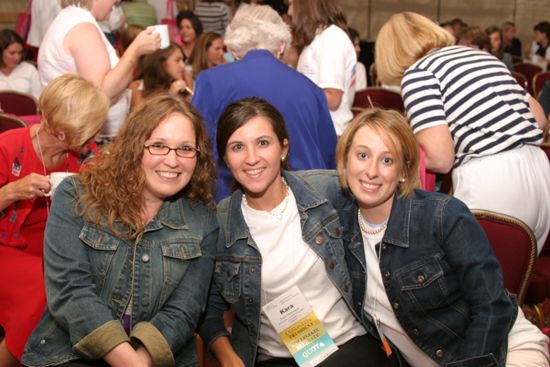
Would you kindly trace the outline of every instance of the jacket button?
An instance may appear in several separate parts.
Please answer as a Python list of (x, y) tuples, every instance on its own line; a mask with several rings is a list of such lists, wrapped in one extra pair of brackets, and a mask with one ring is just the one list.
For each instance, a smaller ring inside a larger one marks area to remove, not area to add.
[(383, 275), (385, 279), (389, 279), (391, 277), (391, 273), (389, 271), (385, 271)]
[(438, 349), (435, 353), (436, 357), (441, 358), (444, 356), (444, 351), (442, 349)]
[(341, 234), (341, 230), (340, 228), (336, 228), (334, 231), (335, 236), (340, 236)]
[(319, 235), (320, 236), (316, 236), (314, 242), (318, 245), (322, 245), (324, 243), (324, 239), (323, 236)]
[(424, 275), (420, 274), (422, 275), (418, 275), (416, 279), (417, 283), (422, 284), (425, 282), (425, 278)]
[(329, 269), (332, 270), (333, 270), (335, 266), (335, 263), (332, 259), (328, 264)]
[(148, 306), (149, 304), (149, 299), (150, 298), (146, 297), (142, 299), (141, 304), (144, 306)]
[(40, 342), (41, 346), (42, 345), (46, 343), (46, 340), (45, 339), (41, 339)]
[(387, 249), (387, 245), (385, 244), (382, 245), (382, 250), (386, 250)]
[(254, 301), (252, 297), (251, 296), (248, 300), (248, 303), (252, 304)]
[(400, 306), (400, 304), (396, 302), (392, 303), (392, 306), (394, 310), (398, 310)]
[(419, 336), (420, 335), (420, 331), (416, 328), (412, 330), (411, 333), (416, 336)]
[(256, 271), (257, 270), (253, 267), (251, 268), (250, 268), (249, 272), (251, 273), (255, 273)]
[(141, 258), (144, 263), (145, 263), (149, 262), (150, 258), (151, 257), (147, 254), (143, 254)]

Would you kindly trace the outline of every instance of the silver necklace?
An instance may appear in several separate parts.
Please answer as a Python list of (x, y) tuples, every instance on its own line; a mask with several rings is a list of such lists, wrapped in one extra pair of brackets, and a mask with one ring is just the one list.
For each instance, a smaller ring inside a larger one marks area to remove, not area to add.
[(385, 221), (376, 228), (372, 229), (369, 225), (368, 220), (364, 219), (359, 209), (358, 210), (358, 220), (361, 230), (365, 233), (370, 235), (374, 235), (379, 233), (383, 231), (387, 228), (387, 220)]
[[(280, 221), (282, 218), (288, 207), (290, 189), (284, 177), (281, 177), (281, 179), (285, 189), (285, 196), (282, 203), (282, 208), (280, 204), (273, 209), (271, 210), (265, 210), (264, 212), (268, 213), (270, 215), (274, 218)], [(245, 205), (249, 207), (251, 207), (250, 206), (247, 201), (246, 196), (247, 195), (243, 194), (242, 199)]]

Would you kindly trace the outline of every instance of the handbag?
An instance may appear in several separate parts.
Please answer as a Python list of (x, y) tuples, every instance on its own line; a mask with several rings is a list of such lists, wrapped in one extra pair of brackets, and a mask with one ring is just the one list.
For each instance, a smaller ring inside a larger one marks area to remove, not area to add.
[(16, 21), (15, 28), (15, 32), (20, 35), (25, 42), (28, 36), (31, 20), (31, 12), (32, 0), (29, 0), (27, 6), (26, 10), (18, 14)]
[(176, 21), (175, 12), (175, 7), (174, 0), (166, 0), (166, 11), (167, 17), (161, 20), (161, 24), (168, 25), (169, 34), (170, 38), (170, 41), (179, 45), (182, 46), (182, 42), (181, 39)]

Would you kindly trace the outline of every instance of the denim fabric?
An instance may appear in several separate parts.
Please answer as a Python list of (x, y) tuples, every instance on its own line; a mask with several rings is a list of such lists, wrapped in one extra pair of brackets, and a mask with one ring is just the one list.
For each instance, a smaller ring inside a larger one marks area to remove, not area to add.
[[(429, 356), (442, 366), (456, 367), (483, 366), (505, 366), (508, 333), (514, 323), (517, 313), (517, 304), (504, 288), (502, 271), (482, 229), (463, 203), (452, 197), (435, 193), (416, 190), (412, 198), (408, 199), (395, 197), (387, 228), (381, 244), (380, 268), (387, 295), (399, 322), (411, 339)], [(370, 317), (363, 310), (366, 280), (364, 247), (357, 219), (357, 206), (339, 211), (343, 227), (346, 258), (353, 283), (353, 299), (356, 312), (363, 315), (364, 323), (373, 335), (378, 335)]]
[[(261, 274), (262, 258), (257, 246), (251, 236), (241, 211), (242, 191), (236, 190), (232, 196), (222, 201), (217, 208), (220, 222), (220, 232), (213, 280), (204, 321), (198, 330), (208, 346), (218, 337), (224, 335), (229, 336), (223, 325), (223, 311), (230, 307), (234, 312), (235, 316), (230, 337), (231, 344), (246, 366), (253, 367), (255, 363), (259, 333), (261, 306)], [(351, 305), (351, 280), (346, 267), (342, 239), (342, 229), (335, 207), (340, 199), (340, 189), (337, 177), (334, 171), (324, 171), (317, 170), (296, 173), (282, 172), (296, 199), (301, 222), (303, 239), (325, 263), (327, 274), (353, 312)]]
[(57, 190), (48, 220), (45, 236), (45, 272), (48, 307), (25, 347), (23, 363), (30, 366), (56, 365), (81, 358), (92, 359), (102, 358), (113, 338), (123, 342), (126, 337), (120, 323), (127, 305), (131, 302), (132, 320), (131, 341), (143, 343), (151, 354), (156, 366), (198, 366), (193, 334), (201, 314), (205, 308), (213, 267), (218, 228), (215, 212), (201, 204), (191, 202), (182, 197), (166, 201), (151, 222), (147, 224), (143, 235), (135, 241), (128, 241), (114, 234), (103, 221), (98, 227), (76, 214), (75, 201), (80, 191), (78, 178), (71, 178), (64, 181)]

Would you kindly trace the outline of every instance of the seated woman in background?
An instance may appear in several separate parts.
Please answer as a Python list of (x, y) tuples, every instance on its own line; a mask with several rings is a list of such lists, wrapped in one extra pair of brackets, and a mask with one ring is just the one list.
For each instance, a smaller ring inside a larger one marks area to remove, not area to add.
[(513, 71), (514, 69), (512, 55), (504, 51), (503, 36), (501, 31), (499, 27), (494, 26), (490, 26), (485, 31), (490, 40), (491, 48), (490, 53), (504, 63), (509, 70)]
[(540, 104), (519, 85), (502, 62), (485, 52), (454, 44), (454, 38), (446, 31), (424, 16), (409, 11), (393, 15), (380, 29), (376, 45), (376, 62), (379, 79), (385, 84), (400, 84), (405, 108), (417, 140), (426, 153), (426, 168), (434, 172), (447, 173), (452, 169), (453, 195), (466, 203), (469, 208), (489, 210), (513, 216), (525, 222), (535, 234), (540, 252), (550, 229), (550, 167), (547, 157), (538, 145), (542, 142), (546, 119)]
[[(362, 62), (358, 61), (356, 67), (356, 73), (355, 90), (358, 91), (367, 87), (367, 83), (366, 68)], [(356, 29), (349, 27), (348, 31), (356, 52), (357, 58), (359, 60), (360, 55), (361, 51), (361, 45), (360, 47), (361, 40), (358, 32)]]
[(186, 95), (190, 97), (189, 92), (193, 85), (193, 80), (186, 72), (181, 48), (172, 42), (169, 47), (164, 49), (160, 49), (149, 55), (144, 56), (141, 62), (141, 79), (133, 81), (129, 86), (132, 91), (131, 108), (132, 110), (142, 103), (144, 99), (154, 94), (164, 92), (168, 92), (173, 95)]
[(24, 47), (25, 43), (21, 37), (15, 32), (9, 29), (0, 30), (0, 90), (8, 90), (26, 94), (38, 99), (42, 89), (39, 78), (38, 72), (35, 66), (27, 62), (23, 61)]
[[(265, 311), (272, 301), (287, 297), (289, 291), (303, 296), (322, 325), (338, 349), (318, 366), (353, 366), (360, 360), (362, 366), (385, 366), (394, 361), (385, 357), (377, 341), (368, 334), (357, 319), (350, 301), (350, 277), (346, 268), (341, 238), (341, 226), (336, 211), (329, 198), (336, 198), (340, 190), (335, 172), (321, 171), (291, 173), (287, 171), (288, 136), (282, 115), (269, 103), (256, 97), (241, 99), (228, 106), (220, 118), (217, 131), (218, 154), (233, 174), (237, 189), (218, 205), (218, 216), (221, 224), (213, 283), (205, 316), (200, 331), (207, 344), (222, 366), (298, 367), (289, 351)], [(224, 327), (223, 312), (230, 307), (235, 314), (230, 338)]]
[(204, 32), (199, 38), (192, 54), (192, 75), (195, 80), (197, 75), (202, 71), (215, 66), (226, 63), (224, 56), (224, 44), (222, 36), (220, 34), (212, 32)]
[(214, 167), (209, 140), (199, 114), (187, 102), (164, 93), (148, 100), (131, 114), (110, 148), (89, 170), (63, 181), (56, 193), (45, 234), (44, 255), (45, 280), (48, 291), (48, 307), (26, 345), (22, 363), (28, 366), (179, 366), (196, 366), (197, 357), (193, 334), (205, 305), (212, 272), (218, 228), (210, 186), (214, 178)]
[(50, 176), (51, 172), (78, 172), (85, 153), (89, 152), (88, 144), (98, 133), (106, 118), (109, 100), (100, 90), (76, 74), (67, 74), (53, 80), (44, 90), (39, 99), (38, 104), (43, 114), (42, 122), (29, 128), (12, 129), (0, 135), (0, 277), (3, 281), (0, 287), (0, 326), (4, 329), (5, 337), (0, 343), (0, 367), (17, 366), (28, 337), (38, 322), (46, 304), (43, 274), (43, 237), (51, 199), (44, 197), (51, 192)]
[(521, 41), (517, 36), (517, 30), (514, 22), (507, 21), (503, 23), (501, 28), (503, 37), (504, 52), (508, 53), (512, 56), (514, 61), (522, 61), (522, 46)]
[(196, 43), (203, 31), (202, 24), (199, 18), (191, 11), (182, 11), (177, 14), (176, 20), (181, 40), (183, 55), (183, 59), (186, 64), (191, 64), (191, 56)]
[(548, 366), (548, 338), (526, 319), (512, 296), (504, 289), (502, 271), (482, 229), (465, 204), (450, 196), (419, 190), (419, 149), (412, 131), (404, 117), (396, 111), (369, 109), (356, 117), (339, 140), (337, 151), (337, 164), (342, 186), (351, 191), (356, 205), (339, 213), (343, 225), (346, 256), (353, 283), (353, 303), (358, 314), (362, 314), (371, 334), (385, 341), (389, 340), (409, 365), (414, 367), (461, 366), (539, 367)]

